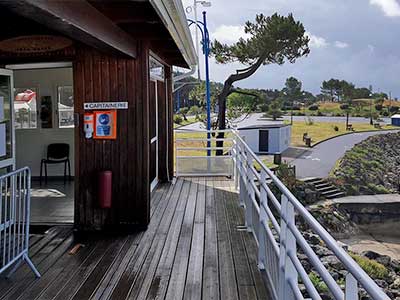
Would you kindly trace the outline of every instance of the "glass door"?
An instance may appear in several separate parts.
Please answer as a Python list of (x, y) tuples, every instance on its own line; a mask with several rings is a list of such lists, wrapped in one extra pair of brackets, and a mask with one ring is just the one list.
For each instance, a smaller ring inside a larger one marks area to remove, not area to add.
[(157, 91), (157, 86), (156, 81), (152, 80), (150, 82), (150, 91), (149, 116), (150, 148), (150, 175), (151, 191), (155, 188), (158, 182), (158, 114)]
[(15, 144), (14, 111), (14, 104), (13, 73), (11, 70), (5, 69), (0, 69), (0, 174), (8, 172), (15, 168)]

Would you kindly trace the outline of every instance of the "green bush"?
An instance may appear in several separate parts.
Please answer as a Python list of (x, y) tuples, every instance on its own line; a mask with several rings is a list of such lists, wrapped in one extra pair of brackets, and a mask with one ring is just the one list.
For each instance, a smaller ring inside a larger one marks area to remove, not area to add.
[(317, 111), (319, 109), (318, 105), (315, 104), (308, 107), (310, 108), (307, 108), (311, 111)]
[(365, 257), (352, 253), (350, 253), (351, 256), (360, 266), (369, 276), (375, 279), (385, 279), (388, 275), (389, 273), (385, 266), (375, 261)]
[(317, 291), (321, 293), (325, 293), (329, 291), (328, 287), (327, 286), (315, 272), (311, 272), (310, 274), (309, 272), (309, 277), (311, 281), (317, 290)]
[(174, 115), (174, 123), (178, 124), (179, 125), (183, 122), (183, 118), (179, 115)]

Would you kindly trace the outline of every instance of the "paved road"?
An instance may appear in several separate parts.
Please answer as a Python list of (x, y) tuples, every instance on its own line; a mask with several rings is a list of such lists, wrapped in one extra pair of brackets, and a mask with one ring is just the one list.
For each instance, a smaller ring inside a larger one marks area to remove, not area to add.
[(322, 143), (313, 148), (307, 150), (298, 158), (290, 163), (296, 166), (297, 177), (300, 178), (317, 177), (324, 178), (328, 176), (331, 170), (335, 165), (336, 161), (344, 155), (346, 151), (354, 147), (354, 145), (368, 138), (368, 137), (380, 134), (386, 134), (390, 132), (398, 132), (398, 130), (391, 131), (372, 132), (364, 133), (356, 133), (337, 137)]
[[(243, 127), (258, 125), (273, 124), (281, 124), (284, 119), (290, 121), (290, 116), (285, 116), (279, 121), (272, 121), (271, 119), (263, 117), (264, 113), (255, 113), (250, 115), (245, 118), (240, 118), (233, 122), (238, 128)], [(343, 117), (320, 117), (316, 116), (311, 118), (316, 122), (332, 122), (345, 123), (347, 118)], [(190, 130), (204, 130), (205, 128), (203, 124), (198, 122), (192, 124), (180, 127), (179, 129)], [(360, 117), (350, 117), (349, 122), (354, 124), (359, 123), (369, 123), (369, 119)], [(305, 116), (293, 116), (293, 121), (305, 121)], [(390, 124), (390, 118), (384, 118), (383, 121), (386, 124)]]

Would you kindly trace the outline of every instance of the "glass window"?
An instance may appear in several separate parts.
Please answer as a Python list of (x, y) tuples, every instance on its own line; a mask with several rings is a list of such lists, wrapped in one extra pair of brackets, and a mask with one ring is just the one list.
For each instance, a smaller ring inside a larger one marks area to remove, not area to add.
[(40, 116), (41, 128), (53, 128), (53, 112), (52, 97), (50, 96), (43, 96), (41, 97), (40, 106)]
[(162, 64), (156, 60), (154, 58), (150, 57), (150, 76), (153, 78), (155, 78), (163, 81), (164, 79), (164, 65)]
[(74, 106), (73, 87), (71, 86), (59, 86), (58, 89), (58, 113), (59, 127), (62, 128), (73, 128), (74, 126)]
[[(2, 146), (0, 146), (0, 159), (6, 159), (12, 157), (12, 137), (11, 114), (10, 104), (12, 95), (11, 89), (10, 78), (9, 76), (0, 75), (0, 102), (2, 102), (0, 106), (0, 135)], [(3, 147), (5, 142), (5, 150)]]
[(15, 88), (15, 99), (14, 103), (15, 117), (15, 129), (30, 128), (37, 128), (37, 88)]

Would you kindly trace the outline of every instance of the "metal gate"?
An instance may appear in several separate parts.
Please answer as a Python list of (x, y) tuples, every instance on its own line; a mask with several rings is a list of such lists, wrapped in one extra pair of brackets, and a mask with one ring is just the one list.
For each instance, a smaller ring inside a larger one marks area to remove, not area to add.
[(31, 175), (29, 167), (25, 167), (7, 174), (0, 176), (0, 274), (7, 270), (13, 266), (9, 273), (10, 276), (17, 268), (23, 260), (27, 263), (37, 277), (41, 277), (39, 273), (28, 256), (29, 246), (30, 205), (30, 195)]

